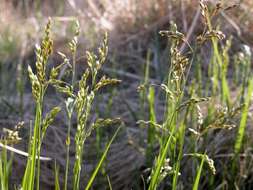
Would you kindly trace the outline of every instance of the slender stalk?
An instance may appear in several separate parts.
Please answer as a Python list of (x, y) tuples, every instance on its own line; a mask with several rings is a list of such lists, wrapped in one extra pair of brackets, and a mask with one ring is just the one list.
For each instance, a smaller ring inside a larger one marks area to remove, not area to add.
[(179, 152), (177, 160), (175, 166), (175, 170), (173, 178), (172, 186), (172, 190), (176, 190), (177, 186), (178, 176), (179, 176), (180, 166), (183, 155), (184, 140), (185, 136), (185, 131), (186, 127), (185, 124), (187, 120), (187, 117), (189, 113), (190, 109), (190, 104), (187, 108), (184, 119), (180, 125), (179, 130)]
[[(67, 131), (66, 148), (66, 167), (65, 171), (64, 186), (64, 190), (67, 190), (68, 178), (69, 163), (69, 159), (70, 143), (70, 131), (72, 124), (72, 117), (73, 111), (72, 113), (73, 108), (70, 109), (72, 110), (68, 110), (68, 127)], [(76, 53), (74, 50), (73, 54), (72, 75), (72, 86), (74, 90), (75, 81), (76, 65)]]
[[(72, 105), (73, 101), (70, 106), (70, 108), (67, 104), (68, 110), (67, 109), (68, 121), (68, 126), (66, 144), (66, 165), (64, 183), (64, 190), (67, 190), (68, 179), (69, 161), (70, 142), (70, 131), (72, 124), (72, 117), (74, 104), (73, 103)], [(79, 24), (77, 20), (76, 22), (76, 33), (74, 39), (69, 43), (70, 49), (72, 53), (72, 78), (71, 85), (73, 89), (73, 91), (75, 90), (76, 74), (76, 56), (77, 44), (77, 40), (79, 33)]]
[(66, 147), (67, 145), (66, 154), (66, 168), (65, 172), (64, 185), (64, 190), (67, 190), (68, 178), (69, 162), (69, 158), (70, 142), (70, 133), (71, 123), (71, 119), (73, 117), (68, 118), (68, 129), (67, 134)]
[(74, 51), (72, 57), (73, 62), (72, 67), (73, 67), (72, 70), (72, 85), (74, 89), (76, 74), (76, 51)]

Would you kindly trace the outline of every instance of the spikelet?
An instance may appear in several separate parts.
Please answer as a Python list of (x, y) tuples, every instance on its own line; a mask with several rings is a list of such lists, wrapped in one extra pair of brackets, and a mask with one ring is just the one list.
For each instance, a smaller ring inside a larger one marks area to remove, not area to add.
[(202, 17), (204, 21), (205, 25), (208, 25), (208, 15), (209, 17), (208, 12), (208, 8), (206, 4), (205, 5), (204, 0), (200, 0), (199, 3)]
[(209, 155), (197, 153), (193, 153), (191, 154), (186, 154), (183, 156), (191, 156), (202, 159), (204, 158), (204, 159), (212, 173), (214, 176), (216, 173), (216, 169), (214, 163), (214, 161), (212, 159), (207, 156)]
[(90, 128), (94, 129), (102, 126), (108, 126), (116, 124), (122, 121), (121, 120), (120, 118), (108, 119), (110, 118), (106, 119), (100, 119), (102, 118), (98, 119), (91, 125), (92, 127)]
[(24, 127), (24, 122), (22, 122), (24, 121), (20, 122), (15, 126), (13, 130), (7, 129), (8, 128), (3, 128), (3, 133), (5, 134), (3, 140), (1, 138), (0, 143), (7, 144), (15, 144), (21, 141), (22, 139), (19, 135), (19, 130)]
[(74, 97), (73, 90), (71, 86), (65, 85), (66, 86), (53, 85), (57, 91), (67, 95), (70, 97)]
[(45, 34), (42, 41), (41, 46), (36, 45), (36, 65), (37, 75), (39, 82), (43, 85), (45, 84), (46, 80), (46, 65), (48, 61), (48, 59), (51, 54), (53, 50), (53, 41), (51, 38), (51, 19), (49, 19), (44, 32)]
[(95, 85), (94, 90), (94, 91), (98, 91), (99, 89), (108, 85), (110, 85), (117, 84), (121, 82), (121, 80), (116, 79), (106, 78), (106, 76), (103, 76), (97, 84)]
[(73, 55), (74, 53), (75, 55), (76, 49), (77, 51), (78, 37), (80, 33), (80, 25), (78, 20), (75, 20), (75, 27), (74, 25), (75, 29), (75, 33), (74, 37), (70, 43), (69, 41), (69, 45), (68, 43), (70, 49)]
[(159, 180), (161, 181), (173, 171), (173, 169), (170, 165), (169, 162), (170, 164), (170, 159), (169, 158), (165, 160), (164, 163), (164, 164), (161, 169), (160, 174), (160, 179)]
[(214, 176), (216, 174), (216, 170), (214, 165), (214, 161), (210, 158), (209, 159), (208, 155), (205, 155), (205, 159), (209, 167), (209, 168), (213, 174)]
[(45, 28), (45, 32), (43, 33), (45, 33), (44, 37), (42, 41), (41, 49), (42, 51), (42, 55), (45, 61), (44, 63), (44, 64), (48, 63), (46, 61), (47, 60), (49, 55), (52, 54), (53, 50), (53, 42), (50, 35), (51, 35), (51, 17), (50, 19), (49, 17), (48, 22)]
[(32, 86), (32, 94), (35, 100), (35, 101), (39, 101), (39, 99), (41, 91), (41, 86), (39, 81), (37, 77), (33, 72), (30, 66), (28, 64), (28, 73)]
[(183, 42), (185, 41), (185, 37), (183, 33), (176, 31), (178, 30), (174, 31), (167, 31), (163, 30), (158, 33), (162, 36), (165, 36), (169, 38), (171, 38), (175, 40), (177, 40)]
[(175, 99), (175, 94), (168, 88), (169, 87), (164, 84), (161, 84), (160, 86), (162, 90), (164, 90), (170, 99), (173, 100)]
[(62, 67), (62, 66), (67, 65), (71, 68), (71, 65), (68, 58), (67, 59), (66, 55), (60, 52), (57, 53), (61, 56), (62, 60), (63, 58), (63, 63), (62, 63), (56, 67), (53, 67), (50, 72), (50, 76), (49, 77), (51, 83), (52, 81), (53, 80), (54, 80), (58, 77), (60, 70)]
[(42, 140), (45, 135), (47, 129), (53, 122), (57, 114), (60, 112), (61, 108), (59, 107), (54, 107), (46, 116), (42, 123), (42, 131), (41, 129), (42, 136)]
[(106, 59), (108, 52), (108, 34), (106, 31), (105, 33), (102, 45), (101, 44), (101, 48), (100, 46), (98, 50), (99, 54), (99, 68), (97, 69), (101, 69), (100, 68), (104, 63)]
[(69, 47), (72, 53), (75, 53), (77, 49), (77, 45), (78, 41), (77, 36), (73, 36), (75, 37), (70, 41), (72, 42), (69, 42)]
[(111, 126), (117, 124), (121, 122), (121, 119), (119, 118), (109, 119), (111, 118), (104, 119), (100, 119), (102, 118), (98, 119), (93, 123), (91, 125), (87, 130), (84, 137), (85, 139), (90, 136), (92, 131), (97, 128), (104, 126)]
[(164, 130), (162, 126), (162, 125), (159, 124), (155, 122), (151, 121), (138, 120), (136, 123), (137, 124), (139, 124), (144, 125), (142, 124), (147, 125), (151, 125), (159, 129), (163, 129)]
[(179, 106), (177, 110), (181, 110), (182, 108), (186, 107), (191, 104), (197, 104), (203, 102), (209, 101), (211, 99), (209, 97), (199, 98), (193, 97), (188, 100), (184, 102)]
[(221, 40), (225, 39), (226, 36), (225, 35), (222, 31), (216, 30), (210, 30), (212, 31), (208, 31), (201, 35), (197, 36), (197, 40), (196, 38), (198, 44), (202, 44), (207, 41), (212, 39), (213, 38), (217, 38), (215, 39)]
[(87, 80), (90, 74), (89, 70), (86, 70), (83, 74), (81, 80), (79, 82), (79, 89), (82, 90), (80, 89), (85, 89), (87, 85), (86, 82), (87, 84)]

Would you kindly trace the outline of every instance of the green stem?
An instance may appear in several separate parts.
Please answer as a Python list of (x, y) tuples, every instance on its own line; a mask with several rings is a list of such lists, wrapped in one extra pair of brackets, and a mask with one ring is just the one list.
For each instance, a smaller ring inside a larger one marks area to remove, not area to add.
[(68, 121), (68, 128), (67, 137), (66, 144), (67, 146), (66, 155), (67, 153), (66, 158), (66, 168), (65, 173), (64, 186), (64, 190), (67, 190), (68, 178), (69, 162), (69, 157), (70, 141), (70, 135), (71, 121), (71, 117), (72, 119), (71, 115)]
[[(222, 66), (223, 64), (222, 58), (219, 52), (218, 43), (216, 38), (214, 37), (211, 38), (211, 39), (213, 47), (215, 57), (218, 63), (218, 65), (221, 70), (221, 75), (222, 95), (222, 101), (227, 103), (228, 107), (230, 103), (230, 98), (228, 86), (226, 78), (226, 72), (224, 72), (224, 70)], [(211, 20), (210, 21), (210, 16), (207, 12), (207, 22), (208, 30), (211, 31), (213, 30)], [(218, 76), (215, 77), (217, 77), (216, 81), (219, 81)]]
[[(68, 178), (69, 163), (69, 159), (70, 143), (70, 130), (72, 125), (71, 121), (72, 117), (72, 112), (73, 114), (72, 110), (71, 113), (68, 113), (68, 127), (66, 143), (66, 167), (65, 171), (64, 186), (64, 190), (67, 190)], [(72, 85), (73, 91), (75, 87), (76, 73), (76, 48), (73, 52), (72, 57), (73, 61), (72, 76)]]
[(40, 188), (40, 161), (39, 156), (40, 158), (40, 152), (42, 143), (41, 134), (41, 130), (42, 114), (42, 108), (43, 96), (44, 92), (42, 89), (42, 96), (41, 96), (39, 104), (40, 108), (39, 118), (38, 123), (39, 121), (38, 125), (38, 129), (37, 142), (37, 148), (38, 146), (37, 153), (37, 180), (36, 184), (37, 184), (36, 190), (39, 190)]
[(72, 67), (73, 65), (72, 72), (72, 85), (74, 89), (76, 74), (76, 51), (74, 51), (73, 54), (72, 58), (73, 60), (73, 64)]
[(34, 133), (31, 146), (31, 158), (29, 157), (24, 176), (22, 185), (22, 189), (27, 190), (32, 190), (34, 186), (35, 171), (36, 165), (36, 158), (38, 150), (37, 147), (39, 140), (39, 132), (40, 124), (42, 113), (42, 106), (40, 101), (37, 101), (36, 108), (36, 112), (34, 128)]

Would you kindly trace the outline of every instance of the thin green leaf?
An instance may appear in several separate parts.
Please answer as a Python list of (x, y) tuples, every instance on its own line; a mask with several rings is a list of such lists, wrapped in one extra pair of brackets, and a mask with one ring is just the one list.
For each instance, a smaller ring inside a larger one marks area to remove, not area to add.
[(248, 92), (247, 96), (245, 100), (245, 105), (242, 112), (242, 115), (239, 128), (238, 131), (234, 148), (235, 153), (237, 154), (239, 153), (241, 148), (244, 135), (247, 122), (247, 120), (249, 108), (250, 101), (253, 89), (253, 77), (249, 82), (248, 88)]
[(198, 169), (197, 174), (195, 178), (194, 185), (193, 186), (193, 190), (198, 190), (199, 183), (200, 179), (203, 166), (203, 165), (205, 161), (205, 156), (203, 156), (201, 162), (201, 163)]
[(89, 190), (91, 187), (97, 174), (105, 159), (111, 145), (118, 133), (121, 127), (119, 127), (114, 134), (110, 141), (107, 145), (105, 150), (100, 160), (92, 174), (92, 176), (91, 176), (85, 189), (85, 190)]
[(56, 163), (55, 161), (55, 166), (54, 170), (55, 174), (55, 190), (60, 190), (59, 176), (59, 168), (56, 164)]

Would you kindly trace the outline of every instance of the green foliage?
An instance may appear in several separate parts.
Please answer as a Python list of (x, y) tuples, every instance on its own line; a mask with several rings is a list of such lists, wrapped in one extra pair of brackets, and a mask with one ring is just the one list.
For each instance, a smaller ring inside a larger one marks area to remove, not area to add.
[(248, 91), (245, 101), (245, 103), (244, 107), (242, 111), (242, 114), (240, 123), (236, 139), (234, 149), (235, 154), (238, 154), (240, 151), (243, 143), (243, 139), (247, 122), (247, 119), (249, 110), (249, 106), (253, 90), (253, 80), (252, 78), (249, 82)]
[[(158, 32), (161, 36), (166, 37), (170, 57), (165, 76), (161, 84), (151, 84), (150, 78), (151, 74), (152, 49), (148, 50), (144, 74), (142, 82), (138, 89), (140, 93), (140, 114), (131, 110), (141, 127), (148, 125), (147, 134), (142, 136), (140, 140), (147, 147), (144, 152), (147, 166), (151, 171), (148, 177), (142, 180), (148, 185), (147, 190), (153, 190), (163, 188), (176, 190), (187, 185), (195, 190), (203, 188), (202, 178), (212, 175), (217, 175), (227, 182), (229, 188), (233, 188), (233, 184), (242, 184), (246, 178), (240, 175), (240, 165), (236, 165), (240, 154), (244, 151), (244, 144), (247, 122), (249, 114), (251, 98), (253, 90), (253, 81), (250, 68), (251, 60), (251, 54), (247, 50), (234, 56), (234, 65), (230, 56), (232, 37), (223, 44), (219, 42), (225, 39), (225, 35), (220, 31), (219, 26), (214, 26), (213, 19), (222, 8), (219, 3), (211, 10), (205, 1), (200, 0), (200, 10), (205, 27), (201, 35), (197, 37), (193, 47), (188, 43), (185, 35), (178, 31), (176, 24), (171, 23), (171, 29)], [(47, 131), (61, 110), (61, 106), (55, 106), (46, 114), (44, 110), (44, 99), (49, 86), (53, 87), (63, 95), (65, 110), (67, 118), (66, 157), (64, 179), (64, 184), (60, 184), (61, 171), (56, 162), (54, 171), (55, 179), (55, 189), (60, 190), (61, 186), (66, 190), (70, 187), (74, 190), (79, 190), (82, 182), (83, 161), (86, 140), (96, 131), (96, 139), (100, 144), (101, 134), (98, 130), (100, 127), (111, 126), (121, 123), (120, 118), (93, 118), (92, 112), (96, 97), (103, 93), (102, 88), (117, 84), (122, 81), (101, 74), (101, 70), (106, 61), (108, 53), (108, 37), (106, 32), (100, 47), (96, 52), (86, 51), (86, 66), (79, 79), (76, 67), (80, 28), (79, 21), (74, 22), (74, 37), (68, 44), (70, 57), (58, 51), (63, 63), (49, 68), (48, 61), (53, 51), (53, 41), (51, 37), (51, 19), (46, 26), (41, 44), (36, 46), (36, 59), (35, 70), (28, 66), (28, 73), (32, 88), (32, 93), (35, 103), (35, 118), (29, 140), (28, 153), (17, 150), (6, 144), (12, 144), (20, 141), (17, 127), (12, 131), (7, 129), (8, 137), (4, 141), (0, 141), (1, 152), (0, 163), (0, 190), (9, 190), (9, 178), (11, 174), (12, 156), (8, 155), (6, 149), (14, 152), (18, 152), (27, 157), (27, 161), (21, 189), (26, 190), (40, 189), (40, 163), (44, 158), (40, 156), (42, 143)], [(220, 131), (234, 129), (238, 124), (238, 127), (233, 148), (232, 179), (228, 177), (231, 167), (228, 163), (223, 175), (216, 170), (213, 158), (217, 152), (208, 146), (210, 139), (214, 139)], [(105, 147), (98, 162), (85, 187), (86, 190), (91, 189), (98, 174), (102, 167), (108, 153), (109, 149), (119, 132), (120, 126)], [(204, 43), (210, 43), (212, 52), (207, 71), (209, 79), (204, 77), (202, 69), (202, 57), (198, 53)], [(230, 66), (237, 70), (233, 79), (240, 91), (234, 101), (231, 91), (230, 82), (227, 77)], [(185, 160), (191, 163), (190, 184), (186, 184), (182, 181), (185, 164)], [(70, 176), (70, 145), (74, 143), (75, 152), (73, 171), (73, 176)], [(158, 102), (163, 102), (163, 117), (159, 116), (156, 107)], [(61, 78), (60, 73), (66, 71), (70, 73), (70, 82)], [(74, 142), (71, 141), (71, 131), (74, 122), (76, 126), (74, 136)], [(187, 44), (190, 51), (185, 53), (181, 51), (182, 44)], [(211, 180), (207, 186), (213, 189), (217, 188), (215, 181)], [(194, 80), (189, 73), (195, 67)], [(106, 174), (110, 190), (112, 186), (108, 175)], [(107, 107), (112, 107), (112, 97)], [(240, 122), (237, 123), (239, 113), (241, 116)], [(201, 111), (203, 107), (207, 107), (206, 112)], [(220, 104), (220, 108), (216, 108), (215, 104)]]
[[(36, 75), (28, 65), (28, 72), (32, 87), (32, 93), (36, 103), (36, 108), (34, 128), (29, 147), (29, 152), (25, 174), (23, 178), (22, 188), (23, 190), (34, 189), (35, 179), (36, 176), (36, 189), (39, 190), (40, 174), (40, 158), (40, 151), (43, 137), (45, 136), (47, 128), (52, 124), (56, 116), (60, 111), (61, 107), (55, 107), (43, 118), (43, 102), (46, 91), (49, 85), (52, 85), (58, 91), (68, 96), (65, 102), (68, 119), (68, 132), (66, 142), (67, 149), (66, 164), (64, 188), (66, 190), (68, 185), (69, 156), (70, 138), (70, 132), (72, 115), (76, 112), (77, 118), (77, 130), (75, 136), (75, 160), (73, 172), (73, 189), (78, 190), (79, 189), (82, 164), (83, 150), (85, 140), (89, 137), (94, 129), (101, 126), (112, 125), (119, 122), (121, 119), (97, 119), (95, 123), (89, 125), (89, 119), (94, 98), (100, 89), (108, 85), (120, 83), (120, 81), (116, 79), (111, 79), (104, 76), (98, 80), (97, 74), (106, 60), (108, 50), (107, 43), (107, 34), (106, 34), (102, 45), (98, 51), (98, 56), (91, 52), (87, 52), (88, 67), (83, 74), (81, 78), (78, 82), (78, 88), (76, 92), (75, 90), (76, 76), (75, 75), (76, 55), (79, 31), (79, 23), (76, 21), (76, 32), (73, 40), (69, 44), (70, 50), (72, 54), (72, 65), (70, 64), (70, 60), (62, 53), (58, 53), (63, 59), (63, 63), (56, 67), (54, 67), (49, 71), (50, 75), (47, 79), (47, 64), (49, 56), (52, 52), (52, 46), (53, 42), (50, 36), (51, 19), (49, 21), (45, 30), (45, 35), (42, 41), (41, 46), (37, 46), (36, 53)], [(72, 84), (57, 79), (61, 68), (64, 65), (68, 65), (72, 72)], [(104, 161), (111, 144), (118, 132), (118, 129), (106, 148), (98, 165), (89, 181), (87, 188), (91, 186), (98, 171)], [(59, 180), (59, 173), (57, 168), (55, 168), (55, 185), (56, 189), (60, 189)], [(89, 77), (93, 80), (91, 86), (87, 81)]]

